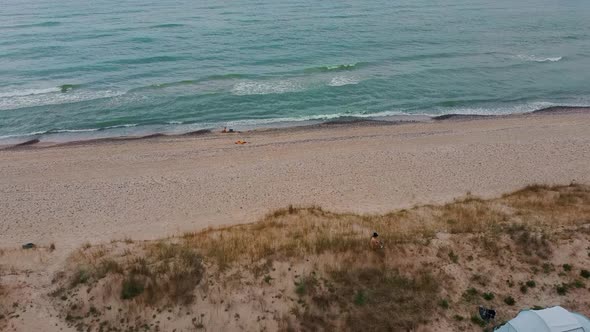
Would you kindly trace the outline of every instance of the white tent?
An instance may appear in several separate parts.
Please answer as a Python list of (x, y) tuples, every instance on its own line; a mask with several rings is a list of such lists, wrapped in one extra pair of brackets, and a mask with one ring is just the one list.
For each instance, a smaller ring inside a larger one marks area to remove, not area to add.
[(559, 306), (553, 307), (541, 310), (528, 310), (522, 311), (514, 318), (495, 331), (498, 332), (590, 332), (590, 320), (582, 315), (576, 313), (572, 313)]

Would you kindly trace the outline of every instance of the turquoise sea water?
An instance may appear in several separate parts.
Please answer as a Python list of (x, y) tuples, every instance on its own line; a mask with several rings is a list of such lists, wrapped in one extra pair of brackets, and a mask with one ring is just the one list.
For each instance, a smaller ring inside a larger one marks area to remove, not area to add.
[(0, 138), (4, 141), (39, 137), (43, 140), (59, 140), (166, 132), (178, 132), (229, 125), (236, 128), (348, 117), (460, 113), (493, 114), (525, 112), (553, 105), (590, 105), (590, 0), (397, 0), (324, 0), (245, 0), (211, 1), (187, 0), (98, 1), (0, 0)]

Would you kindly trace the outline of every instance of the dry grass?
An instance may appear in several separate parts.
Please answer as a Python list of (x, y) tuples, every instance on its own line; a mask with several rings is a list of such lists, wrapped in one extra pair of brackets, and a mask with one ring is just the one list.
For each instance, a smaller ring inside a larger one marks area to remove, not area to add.
[[(541, 266), (550, 265), (554, 244), (567, 229), (578, 230), (590, 224), (590, 187), (581, 185), (563, 186), (531, 186), (496, 199), (484, 200), (469, 196), (441, 206), (421, 206), (380, 215), (361, 215), (349, 213), (333, 213), (318, 207), (290, 207), (272, 212), (256, 223), (207, 230), (153, 242), (116, 241), (109, 246), (85, 246), (73, 256), (67, 274), (68, 288), (101, 287), (103, 278), (116, 281), (116, 301), (133, 301), (147, 306), (166, 305), (187, 305), (194, 300), (196, 286), (216, 282), (223, 287), (225, 281), (237, 271), (244, 275), (251, 275), (268, 287), (273, 287), (275, 279), (263, 275), (274, 269), (274, 262), (300, 263), (306, 261), (324, 262), (321, 267), (313, 266), (314, 273), (296, 276), (290, 291), (299, 300), (289, 313), (283, 312), (279, 324), (287, 329), (314, 330), (412, 330), (427, 323), (435, 316), (451, 322), (455, 327), (469, 330), (481, 322), (451, 319), (455, 317), (472, 317), (471, 307), (477, 302), (484, 300), (497, 306), (510, 305), (502, 300), (518, 295), (518, 287), (512, 288), (513, 281), (497, 280), (483, 273), (475, 274), (467, 266), (478, 260), (499, 266), (522, 266), (523, 271), (534, 274)], [(374, 253), (369, 247), (369, 237), (376, 230), (385, 244), (385, 249)], [(476, 283), (478, 288), (459, 286), (454, 278)], [(445, 264), (455, 265), (451, 269), (460, 275), (449, 276)], [(581, 285), (570, 279), (559, 282), (568, 285)], [(494, 284), (496, 297), (485, 286)], [(441, 238), (451, 238), (440, 248)], [(202, 283), (206, 275), (215, 276)], [(557, 274), (548, 268), (546, 275)], [(247, 286), (238, 282), (238, 288)]]
[(149, 304), (156, 304), (160, 302), (166, 302), (187, 304), (193, 300), (192, 291), (200, 282), (203, 276), (204, 268), (202, 264), (202, 258), (192, 247), (161, 241), (147, 244), (137, 250), (136, 255), (129, 257), (125, 255), (114, 255), (101, 247), (95, 247), (93, 251), (86, 247), (78, 251), (72, 258), (76, 266), (69, 278), (69, 288), (74, 288), (82, 284), (91, 286), (109, 275), (122, 275), (121, 288), (121, 298), (127, 300), (136, 298)]
[[(205, 272), (202, 257), (191, 247), (166, 241), (150, 242), (134, 245), (133, 254), (129, 254), (128, 242), (121, 241), (110, 246), (99, 245), (90, 247), (84, 246), (73, 254), (69, 259), (69, 268), (54, 277), (55, 288), (50, 294), (62, 309), (64, 319), (70, 326), (80, 330), (88, 330), (96, 328), (100, 331), (118, 330), (124, 326), (124, 331), (133, 331), (143, 329), (145, 322), (139, 318), (121, 321), (118, 317), (136, 317), (138, 311), (145, 312), (144, 308), (157, 308), (161, 305), (166, 306), (176, 305), (185, 307), (194, 301), (194, 289), (200, 284)], [(98, 317), (105, 315), (114, 306), (119, 307), (118, 316), (99, 322)], [(85, 293), (90, 295), (80, 296)]]
[[(343, 267), (329, 272), (333, 285), (333, 291), (324, 292), (324, 296), (331, 302), (340, 304), (340, 310), (346, 314), (344, 321), (348, 330), (392, 331), (413, 330), (427, 321), (429, 316), (434, 312), (439, 302), (438, 296), (440, 287), (439, 278), (432, 275), (430, 271), (423, 270), (411, 275), (402, 275), (399, 270), (392, 268), (355, 268), (351, 270)], [(321, 310), (309, 310), (320, 314)], [(342, 317), (338, 317), (334, 323), (336, 324)]]
[(2, 266), (0, 264), (0, 330), (1, 330), (5, 327), (7, 315), (8, 315), (9, 309), (7, 301), (8, 295), (8, 291), (2, 282), (2, 277), (4, 273)]
[(558, 225), (572, 226), (590, 223), (590, 189), (580, 184), (560, 187), (530, 186), (498, 199), (486, 200), (470, 197), (441, 206), (422, 206), (381, 215), (339, 214), (328, 212), (318, 207), (290, 207), (275, 211), (256, 223), (185, 234), (184, 239), (188, 245), (202, 252), (204, 256), (223, 268), (239, 260), (245, 260), (251, 263), (270, 257), (275, 259), (298, 258), (329, 252), (333, 253), (360, 252), (368, 250), (368, 238), (373, 231), (377, 231), (387, 246), (412, 243), (425, 244), (438, 233), (467, 234), (482, 234), (481, 240), (491, 249), (496, 241), (491, 241), (506, 232), (528, 254), (537, 254), (542, 257), (548, 257), (548, 231)]

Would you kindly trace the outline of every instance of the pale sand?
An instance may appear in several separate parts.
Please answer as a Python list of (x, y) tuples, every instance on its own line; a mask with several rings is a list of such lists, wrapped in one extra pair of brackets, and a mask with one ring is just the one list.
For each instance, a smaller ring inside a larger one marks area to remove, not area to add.
[[(241, 134), (214, 134), (196, 137), (162, 137), (153, 139), (73, 145), (46, 148), (30, 147), (0, 152), (0, 247), (11, 247), (27, 242), (46, 244), (53, 242), (61, 249), (71, 249), (87, 241), (94, 243), (129, 237), (135, 239), (151, 239), (212, 226), (250, 222), (274, 209), (290, 205), (319, 205), (329, 210), (373, 213), (419, 204), (444, 202), (467, 193), (489, 197), (513, 190), (531, 183), (562, 184), (571, 182), (590, 183), (590, 113), (588, 108), (569, 113), (551, 113), (468, 120), (451, 120), (395, 125), (355, 125), (312, 127), (301, 129), (249, 132)], [(247, 145), (234, 145), (236, 139), (249, 141)]]

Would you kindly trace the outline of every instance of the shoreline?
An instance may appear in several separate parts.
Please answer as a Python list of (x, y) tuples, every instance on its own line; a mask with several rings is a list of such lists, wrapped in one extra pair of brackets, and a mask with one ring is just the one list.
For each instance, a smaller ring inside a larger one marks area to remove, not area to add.
[[(0, 243), (4, 246), (18, 246), (26, 242), (43, 243), (59, 242), (61, 247), (74, 248), (86, 242), (106, 242), (127, 237), (139, 240), (153, 239), (212, 227), (252, 222), (270, 211), (291, 205), (300, 206), (319, 205), (331, 211), (371, 214), (422, 204), (445, 203), (468, 192), (481, 197), (491, 197), (535, 183), (546, 184), (590, 183), (590, 113), (585, 110), (542, 113), (486, 118), (457, 117), (438, 121), (406, 123), (399, 125), (366, 122), (353, 124), (341, 123), (293, 128), (256, 130), (234, 135), (212, 133), (190, 136), (75, 143), (44, 147), (40, 144), (0, 151), (0, 210), (4, 216), (0, 223)], [(234, 144), (237, 139), (248, 141), (245, 145)]]
[[(334, 126), (383, 126), (398, 125), (410, 123), (427, 123), (433, 121), (456, 121), (513, 117), (518, 117), (534, 115), (561, 114), (590, 112), (590, 106), (551, 106), (524, 113), (501, 114), (495, 115), (450, 113), (436, 116), (413, 114), (363, 118), (355, 117), (344, 117), (327, 120), (307, 120), (300, 123), (273, 123), (274, 127), (268, 126), (259, 126), (252, 129), (238, 130), (232, 134), (258, 132), (304, 130)], [(140, 140), (147, 140), (161, 138), (180, 138), (190, 136), (199, 136), (214, 135), (218, 133), (219, 128), (206, 128), (178, 133), (154, 132), (146, 135), (116, 136), (59, 141), (43, 141), (43, 135), (33, 136), (29, 139), (10, 144), (3, 144), (0, 139), (0, 150), (12, 150), (24, 148), (38, 148), (87, 144), (98, 144), (108, 142), (120, 142)]]

